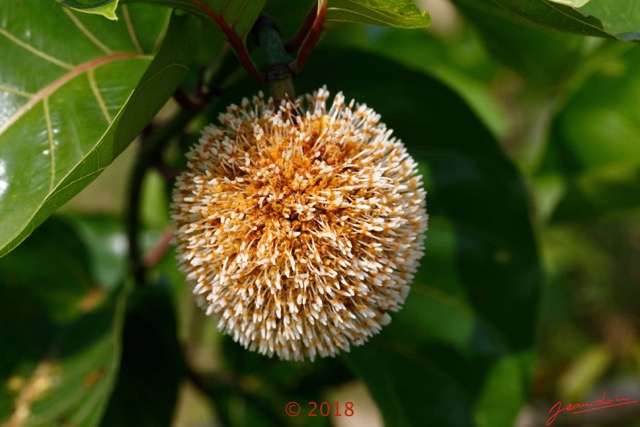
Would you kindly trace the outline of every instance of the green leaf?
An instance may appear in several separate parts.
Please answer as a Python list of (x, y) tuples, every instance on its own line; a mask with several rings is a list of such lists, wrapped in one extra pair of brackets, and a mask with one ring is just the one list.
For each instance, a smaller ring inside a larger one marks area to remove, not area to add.
[[(170, 427), (178, 394), (178, 388), (183, 376), (183, 367), (182, 350), (176, 335), (176, 319), (168, 283), (159, 282), (148, 289), (137, 289), (132, 292), (127, 309), (123, 338), (122, 362), (116, 385), (101, 425), (105, 427), (117, 426), (122, 427)], [(130, 410), (133, 405), (135, 411)]]
[(311, 10), (317, 8), (317, 0), (298, 0), (294, 2), (287, 0), (269, 0), (265, 6), (264, 12), (273, 18), (277, 22), (280, 29), (284, 40), (293, 38)]
[(551, 2), (555, 3), (562, 4), (576, 8), (578, 8), (584, 6), (585, 4), (589, 2), (589, 0), (548, 0)]
[(116, 10), (118, 6), (118, 0), (104, 0), (90, 4), (83, 3), (75, 0), (58, 0), (58, 3), (71, 9), (86, 13), (101, 15), (110, 20), (117, 20)]
[(583, 39), (577, 36), (554, 32), (512, 14), (493, 3), (474, 0), (454, 0), (454, 2), (469, 20), (478, 28), (488, 50), (493, 56), (529, 79), (546, 84), (556, 81), (569, 74), (577, 66), (580, 55)]
[(592, 1), (584, 5), (578, 10), (583, 16), (588, 17), (592, 16), (598, 19), (602, 22), (605, 31), (619, 39), (624, 40), (640, 40), (640, 3), (636, 0), (601, 0), (599, 1)]
[(163, 29), (168, 16), (166, 11), (136, 5), (121, 9), (121, 20), (116, 23), (91, 15), (76, 15), (67, 9), (54, 8), (42, 14), (42, 4), (36, 0), (26, 0), (20, 3), (10, 2), (0, 5), (0, 62), (4, 65), (0, 78), (0, 257), (12, 250), (54, 211), (92, 181), (138, 134), (167, 100), (184, 75), (188, 53), (189, 17), (173, 17), (160, 52), (154, 57), (149, 54), (162, 39)]
[[(489, 4), (494, 3), (516, 14), (535, 22), (558, 29), (585, 35), (604, 37), (613, 37), (603, 26), (602, 22), (597, 17), (589, 16), (585, 16), (576, 10), (568, 6), (551, 2), (547, 0), (478, 0), (477, 3)], [(617, 0), (613, 2), (617, 5)]]
[(475, 32), (466, 32), (451, 39), (443, 39), (428, 31), (407, 31), (389, 28), (376, 29), (375, 34), (361, 26), (343, 26), (330, 31), (323, 40), (323, 46), (352, 47), (382, 55), (408, 67), (422, 71), (435, 77), (456, 91), (472, 108), (494, 135), (503, 135), (507, 133), (510, 125), (508, 118), (492, 92), (491, 84), (497, 77), (500, 68), (487, 54)]
[[(165, 6), (180, 9), (202, 17), (217, 24), (223, 29), (227, 36), (232, 33), (240, 39), (243, 44), (246, 43), (246, 38), (253, 27), (266, 3), (266, 0), (124, 0), (123, 3), (145, 3)], [(227, 33), (226, 29), (231, 30)]]
[(579, 87), (554, 119), (548, 144), (538, 175), (542, 180), (554, 176), (564, 179), (565, 190), (552, 217), (554, 221), (565, 221), (575, 219), (584, 219), (640, 207), (637, 195), (640, 190), (640, 113), (636, 107), (637, 100), (640, 95), (640, 84), (636, 71), (640, 65), (640, 48), (634, 45), (616, 44), (614, 48), (594, 58), (595, 70)]
[(344, 357), (363, 380), (381, 410), (386, 426), (405, 427), (436, 425), (444, 427), (474, 427), (471, 410), (462, 390), (446, 378), (446, 374), (433, 365), (428, 358), (410, 348), (393, 342), (377, 339), (365, 347), (355, 349)]
[(83, 244), (67, 224), (51, 218), (18, 249), (0, 261), (0, 274), (4, 280), (0, 290), (0, 340), (3, 350), (0, 355), (0, 419), (11, 425), (30, 427), (45, 427), (63, 425), (86, 427), (96, 426), (105, 408), (118, 368), (120, 340), (124, 310), (124, 291), (108, 294), (94, 282), (87, 265)]
[[(327, 83), (332, 93), (343, 89), (347, 98), (368, 104), (406, 145), (411, 154), (426, 165), (427, 208), (430, 215), (430, 228), (427, 234), (426, 253), (405, 306), (383, 330), (381, 336), (347, 356), (356, 373), (367, 383), (389, 425), (487, 426), (511, 424), (525, 399), (535, 327), (537, 295), (542, 276), (528, 210), (528, 197), (521, 177), (491, 135), (465, 104), (451, 91), (426, 75), (377, 56), (349, 49), (326, 51), (320, 49), (311, 57), (298, 90), (302, 94)], [(340, 67), (325, 67), (326, 63), (337, 63)]]
[(327, 4), (326, 15), (326, 20), (328, 23), (337, 22), (350, 22), (409, 29), (424, 28), (430, 25), (431, 19), (427, 11), (420, 11), (412, 0), (322, 0)]
[(523, 373), (516, 358), (509, 355), (505, 347), (473, 313), (471, 308), (439, 291), (424, 287), (415, 287), (402, 310), (378, 338), (344, 356), (353, 368), (364, 380), (383, 412), (386, 425), (401, 426), (437, 425), (447, 427), (511, 425), (524, 400), (525, 394)]
[[(523, 0), (495, 0), (492, 2), (535, 22), (563, 30), (587, 35), (616, 38), (623, 40), (640, 40), (640, 3), (636, 0), (600, 0), (596, 1), (580, 0), (541, 0), (537, 1)], [(481, 0), (476, 3), (491, 3), (491, 0)]]

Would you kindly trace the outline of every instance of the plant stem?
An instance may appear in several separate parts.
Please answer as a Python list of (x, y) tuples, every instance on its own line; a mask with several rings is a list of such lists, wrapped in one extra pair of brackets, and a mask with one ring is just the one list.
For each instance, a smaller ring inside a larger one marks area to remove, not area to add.
[(295, 92), (293, 84), (293, 76), (289, 65), (293, 60), (286, 50), (276, 23), (268, 16), (263, 14), (256, 23), (254, 28), (260, 45), (263, 50), (265, 56), (266, 78), (269, 84), (271, 94), (277, 103), (284, 99), (291, 99), (295, 98)]
[(317, 16), (318, 8), (316, 5), (314, 5), (307, 16), (304, 22), (293, 39), (285, 43), (285, 47), (288, 53), (294, 54), (298, 51), (309, 34)]
[(308, 57), (315, 46), (317, 44), (324, 29), (324, 25), (327, 6), (327, 0), (320, 0), (318, 10), (310, 30), (301, 47), (295, 63), (294, 71), (297, 73), (302, 69)]
[(140, 226), (140, 206), (142, 199), (142, 188), (145, 176), (152, 163), (153, 158), (159, 155), (175, 134), (181, 131), (201, 110), (192, 110), (180, 109), (176, 115), (164, 126), (155, 131), (146, 138), (144, 131), (141, 137), (141, 145), (132, 170), (129, 181), (129, 188), (126, 218), (126, 230), (128, 239), (130, 270), (137, 286), (146, 286), (145, 269), (142, 260), (139, 236)]
[(214, 22), (216, 22), (226, 36), (241, 64), (254, 79), (260, 83), (264, 82), (264, 78), (261, 72), (257, 69), (250, 56), (247, 50), (244, 42), (235, 31), (235, 30), (231, 28), (221, 15), (212, 10), (208, 5), (198, 0), (190, 0), (196, 5), (202, 9)]
[(162, 235), (150, 250), (143, 256), (141, 264), (144, 269), (149, 269), (154, 267), (159, 264), (162, 259), (169, 249), (170, 247), (172, 236), (172, 227), (169, 226), (165, 228)]

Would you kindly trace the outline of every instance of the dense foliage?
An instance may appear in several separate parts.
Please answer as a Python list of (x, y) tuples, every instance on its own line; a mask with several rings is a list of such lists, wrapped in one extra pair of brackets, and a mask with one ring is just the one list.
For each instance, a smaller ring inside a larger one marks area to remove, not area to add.
[[(408, 0), (259, 0), (59, 0), (57, 5), (37, 0), (0, 2), (0, 426), (200, 426), (204, 419), (222, 426), (339, 426), (347, 418), (364, 423), (379, 411), (385, 426), (490, 427), (544, 425), (554, 403), (592, 402), (603, 396), (640, 400), (639, 287), (640, 222), (635, 215), (640, 207), (640, 46), (640, 2), (633, 0), (458, 0), (424, 3), (432, 16)], [(429, 216), (426, 251), (404, 307), (378, 337), (342, 356), (310, 362), (286, 362), (248, 352), (215, 330), (215, 322), (201, 312), (177, 266), (170, 242), (169, 202), (175, 174), (184, 168), (184, 153), (225, 107), (267, 89), (272, 58), (259, 34), (265, 12), (279, 24), (299, 95), (323, 87), (373, 107), (418, 162), (424, 178)], [(554, 426), (640, 426), (640, 403), (586, 414), (559, 413)], [(311, 402), (336, 402), (343, 415), (309, 416)], [(288, 402), (299, 402), (303, 412), (293, 418), (284, 411)], [(367, 407), (367, 393), (376, 407)]]

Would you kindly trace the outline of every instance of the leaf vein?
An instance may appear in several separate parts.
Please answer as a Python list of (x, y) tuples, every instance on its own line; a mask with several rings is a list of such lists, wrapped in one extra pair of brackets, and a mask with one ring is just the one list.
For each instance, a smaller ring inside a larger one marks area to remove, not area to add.
[(122, 5), (122, 10), (124, 18), (129, 35), (136, 50), (140, 54), (145, 53), (141, 45), (131, 18), (127, 5)]
[(103, 43), (90, 31), (86, 27), (77, 17), (73, 12), (66, 8), (63, 8), (64, 13), (65, 13), (79, 30), (93, 43), (101, 50), (107, 54), (111, 54), (114, 52), (110, 49)]
[(55, 192), (51, 196), (58, 194), (62, 192), (71, 186), (83, 180), (90, 178), (95, 175), (99, 174), (108, 166), (103, 166), (95, 170), (76, 179), (61, 187), (57, 188)]
[(171, 14), (167, 14), (165, 18), (165, 20), (163, 24), (163, 28), (159, 33), (157, 38), (154, 44), (153, 52), (157, 52), (159, 50), (162, 43), (171, 19)]
[(0, 92), (4, 92), (23, 97), (28, 98), (30, 98), (34, 96), (34, 94), (19, 90), (11, 88), (6, 86), (0, 85)]
[(232, 25), (232, 27), (235, 31), (237, 28), (237, 26), (238, 22), (244, 13), (246, 8), (248, 5), (248, 0), (244, 0), (240, 9), (236, 16)]
[(99, 105), (103, 115), (108, 123), (112, 123), (112, 118), (109, 112), (105, 102), (99, 90), (95, 77), (95, 69), (88, 70), (87, 76), (92, 91)]
[(83, 73), (103, 65), (109, 62), (121, 59), (134, 58), (146, 58), (146, 56), (141, 56), (128, 52), (126, 53), (116, 53), (102, 57), (96, 59), (76, 67), (39, 91), (29, 101), (23, 105), (11, 116), (3, 123), (0, 124), (0, 136), (25, 114), (41, 101), (47, 97), (74, 78)]
[(545, 1), (544, 3), (553, 10), (565, 16), (566, 19), (569, 20), (575, 21), (587, 27), (589, 27), (596, 30), (596, 31), (603, 32), (607, 34), (610, 34), (602, 28), (600, 28), (586, 21), (581, 21), (570, 15), (560, 8), (555, 5), (549, 3)]
[(47, 137), (49, 145), (50, 165), (50, 181), (49, 192), (51, 193), (53, 190), (55, 182), (55, 174), (56, 166), (55, 151), (55, 147), (52, 128), (49, 102), (49, 98), (48, 96), (44, 98), (43, 103), (44, 113), (47, 131)]
[(0, 35), (4, 36), (17, 45), (35, 55), (62, 68), (70, 70), (74, 68), (74, 66), (65, 62), (46, 53), (23, 41), (12, 35), (12, 34), (1, 28), (0, 29)]

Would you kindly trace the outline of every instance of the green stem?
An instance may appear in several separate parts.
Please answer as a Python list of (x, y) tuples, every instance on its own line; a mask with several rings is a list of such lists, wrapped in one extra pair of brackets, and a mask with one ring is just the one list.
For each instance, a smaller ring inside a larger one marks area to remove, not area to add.
[(295, 60), (288, 54), (276, 24), (271, 18), (263, 14), (258, 20), (254, 29), (257, 35), (259, 43), (263, 50), (265, 57), (266, 79), (269, 84), (271, 95), (277, 102), (287, 98), (291, 99), (295, 98), (295, 92), (293, 84), (293, 75), (289, 65)]

